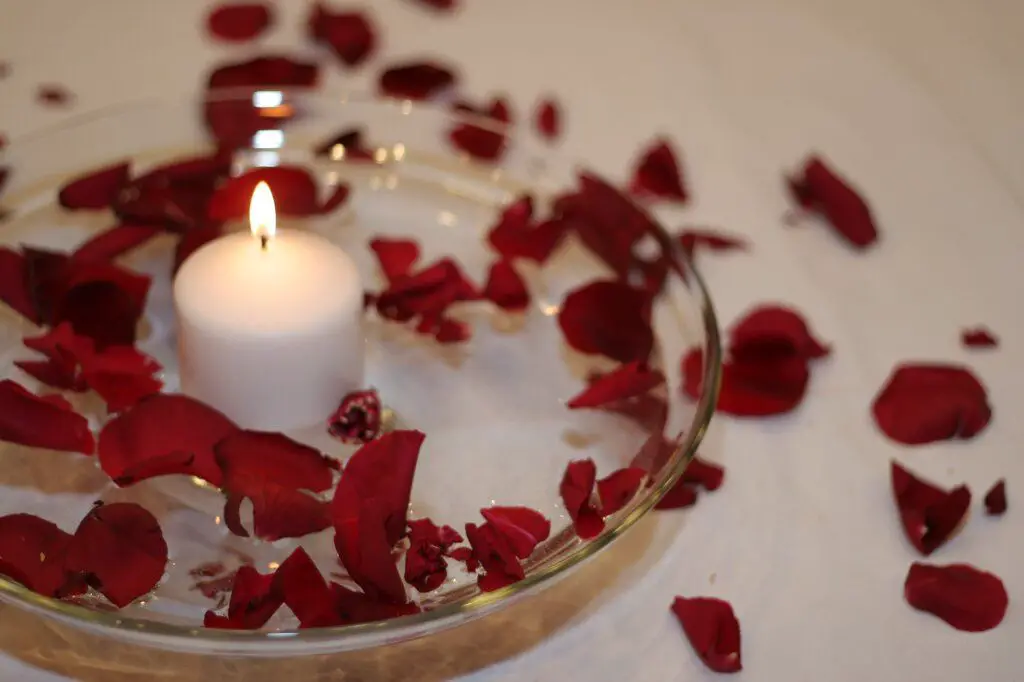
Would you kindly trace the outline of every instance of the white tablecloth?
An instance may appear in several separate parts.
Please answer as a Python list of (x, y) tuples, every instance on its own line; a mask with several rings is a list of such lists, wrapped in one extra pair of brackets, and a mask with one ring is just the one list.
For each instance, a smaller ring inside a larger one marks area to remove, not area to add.
[[(1024, 402), (1024, 324), (1018, 290), (1024, 244), (1024, 6), (1013, 0), (517, 0), (465, 0), (457, 17), (433, 16), (401, 0), (369, 1), (382, 27), (383, 54), (354, 78), (333, 67), (327, 86), (367, 87), (380, 60), (431, 53), (446, 55), (462, 67), (468, 93), (508, 92), (523, 113), (541, 93), (556, 93), (567, 109), (566, 153), (622, 179), (641, 143), (662, 132), (678, 141), (696, 201), (674, 221), (714, 224), (752, 238), (752, 253), (703, 259), (719, 312), (726, 323), (757, 300), (781, 300), (803, 310), (821, 337), (834, 343), (834, 356), (815, 368), (809, 397), (796, 414), (754, 423), (717, 418), (703, 453), (728, 467), (726, 484), (691, 510), (652, 517), (585, 569), (537, 599), (463, 629), (401, 646), (344, 656), (277, 662), (224, 661), (131, 648), (49, 625), (7, 606), (0, 617), (0, 680), (408, 680), (664, 682), (715, 678), (698, 662), (667, 609), (673, 595), (716, 595), (732, 601), (743, 628), (744, 679), (782, 681), (1020, 680), (1024, 611), (1014, 601), (1024, 595), (1024, 517), (1014, 505), (1024, 480), (1024, 421), (1013, 411)], [(257, 50), (210, 45), (201, 30), (206, 4), (200, 0), (3, 0), (0, 4), (0, 60), (11, 62), (12, 74), (0, 83), (0, 130), (14, 136), (56, 123), (66, 116), (132, 99), (193, 91), (212, 62)], [(998, 476), (1007, 476), (1011, 510), (999, 521), (975, 512), (962, 533), (932, 557), (937, 563), (968, 561), (1002, 576), (1012, 597), (1010, 611), (999, 629), (980, 635), (961, 633), (903, 603), (902, 581), (915, 554), (902, 535), (891, 499), (888, 462), (892, 456), (946, 486), (966, 480), (978, 498)], [(906, 450), (882, 438), (871, 422), (867, 406), (895, 362), (906, 359), (967, 360), (988, 386), (997, 416), (978, 440)], [(816, 227), (785, 229), (780, 173), (812, 150), (821, 151), (862, 188), (876, 213), (884, 238), (870, 253), (856, 254)], [(281, 2), (281, 26), (261, 45), (276, 48), (299, 47), (306, 2)], [(959, 329), (986, 322), (1002, 337), (1002, 349), (971, 354), (958, 346)], [(44, 109), (33, 100), (36, 86), (48, 82), (66, 84), (78, 97), (70, 110)]]

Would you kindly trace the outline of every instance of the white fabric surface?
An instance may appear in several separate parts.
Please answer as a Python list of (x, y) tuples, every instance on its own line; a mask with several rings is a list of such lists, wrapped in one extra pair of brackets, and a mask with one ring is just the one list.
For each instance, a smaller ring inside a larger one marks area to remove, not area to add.
[[(543, 596), (474, 625), (408, 645), (338, 657), (254, 663), (172, 655), (108, 643), (3, 607), (0, 619), (0, 680), (432, 680), (456, 677), (473, 682), (572, 680), (654, 682), (714, 679), (695, 657), (667, 609), (673, 595), (717, 595), (732, 601), (743, 627), (744, 680), (787, 681), (1020, 680), (1024, 611), (1015, 600), (1024, 595), (1024, 520), (1016, 501), (1024, 481), (1024, 422), (1013, 411), (1024, 402), (1024, 329), (1017, 290), (1024, 239), (1024, 5), (1014, 0), (517, 0), (466, 0), (459, 16), (435, 17), (399, 0), (370, 1), (384, 36), (382, 55), (353, 78), (332, 67), (327, 85), (366, 87), (381, 60), (428, 53), (447, 55), (463, 68), (467, 93), (508, 92), (523, 113), (542, 92), (556, 93), (567, 109), (566, 152), (615, 177), (624, 177), (641, 143), (660, 132), (676, 139), (696, 200), (688, 210), (664, 215), (671, 226), (688, 222), (713, 224), (751, 237), (751, 253), (703, 259), (721, 319), (728, 322), (754, 302), (776, 299), (800, 308), (836, 352), (815, 368), (807, 402), (789, 418), (748, 422), (717, 417), (703, 454), (728, 466), (725, 486), (693, 509), (649, 519), (593, 563)], [(206, 4), (198, 0), (3, 0), (0, 4), (0, 58), (13, 64), (12, 76), (0, 82), (0, 131), (16, 136), (116, 102), (194, 90), (212, 62), (256, 50), (210, 45), (200, 31)], [(963, 533), (931, 557), (938, 563), (968, 561), (1002, 576), (1012, 597), (1010, 611), (999, 629), (980, 635), (961, 633), (903, 603), (901, 582), (916, 555), (902, 535), (891, 499), (887, 463), (892, 456), (946, 486), (966, 481), (979, 499), (998, 476), (1007, 476), (1011, 509), (1001, 521), (987, 518), (976, 508)], [(906, 359), (966, 360), (989, 387), (996, 415), (992, 426), (976, 441), (905, 449), (885, 440), (870, 422), (869, 402), (895, 362)], [(779, 221), (787, 206), (779, 176), (811, 150), (820, 150), (861, 187), (875, 210), (884, 238), (870, 253), (856, 254), (815, 226), (787, 229)], [(295, 48), (307, 3), (279, 2), (282, 24), (261, 46)], [(988, 323), (1003, 340), (998, 351), (969, 353), (958, 346), (960, 327)], [(74, 108), (42, 109), (32, 97), (42, 82), (64, 83), (78, 95)]]

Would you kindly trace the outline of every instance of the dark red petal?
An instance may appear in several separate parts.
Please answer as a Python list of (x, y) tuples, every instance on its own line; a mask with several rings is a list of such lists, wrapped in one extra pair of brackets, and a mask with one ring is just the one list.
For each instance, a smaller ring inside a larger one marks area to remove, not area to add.
[(446, 66), (433, 62), (425, 61), (400, 64), (386, 69), (379, 77), (379, 89), (382, 94), (393, 97), (416, 100), (426, 100), (455, 84), (456, 78), (454, 72)]
[(379, 396), (373, 388), (368, 390), (352, 392), (344, 396), (338, 408), (328, 421), (328, 432), (334, 437), (346, 443), (361, 444), (371, 441), (380, 434), (382, 423), (382, 407)]
[(37, 100), (42, 104), (50, 106), (62, 106), (70, 104), (74, 97), (72, 93), (64, 86), (53, 84), (41, 85), (37, 90)]
[(457, 0), (413, 0), (422, 6), (431, 8), (432, 9), (440, 11), (453, 11), (457, 6)]
[(219, 66), (210, 73), (207, 84), (209, 89), (248, 87), (287, 87), (291, 86), (310, 87), (317, 85), (319, 74), (319, 67), (316, 63), (298, 61), (285, 56), (268, 55), (241, 62), (229, 63)]
[(404, 585), (392, 555), (393, 543), (388, 541), (383, 504), (378, 498), (364, 496), (356, 477), (343, 474), (336, 489), (331, 508), (335, 531), (334, 543), (341, 562), (350, 576), (372, 599), (404, 605), (408, 600)]
[(260, 3), (222, 4), (214, 8), (207, 17), (207, 27), (211, 35), (217, 38), (228, 41), (245, 41), (255, 38), (265, 31), (272, 24), (273, 17), (271, 10), (267, 5)]
[(503, 309), (510, 312), (523, 312), (530, 304), (530, 295), (525, 283), (509, 261), (503, 259), (494, 262), (490, 269), (487, 281), (484, 288), (483, 297)]
[(255, 187), (261, 182), (266, 182), (270, 187), (274, 197), (276, 209), (279, 215), (308, 216), (320, 213), (321, 209), (318, 200), (316, 183), (307, 169), (295, 166), (279, 166), (252, 169), (239, 176), (230, 179), (219, 188), (211, 199), (208, 208), (208, 218), (217, 221), (239, 220), (248, 215), (249, 207)]
[(998, 346), (998, 339), (989, 329), (982, 327), (964, 329), (961, 335), (962, 346), (970, 348), (993, 348)]
[(455, 262), (449, 258), (444, 258), (412, 275), (399, 278), (380, 294), (377, 301), (378, 312), (387, 319), (406, 321), (417, 315), (422, 315), (429, 319), (421, 333), (433, 333), (443, 314), (449, 306), (457, 302), (479, 300), (480, 293)]
[(163, 576), (167, 561), (167, 546), (156, 518), (141, 506), (133, 503), (113, 503), (95, 507), (81, 522), (69, 544), (67, 555), (67, 570), (85, 574), (87, 582), (119, 607), (123, 607), (152, 590)]
[(984, 504), (988, 515), (1001, 516), (1007, 510), (1007, 502), (1005, 486), (1005, 479), (999, 479), (987, 493), (984, 498)]
[(547, 98), (539, 103), (537, 107), (535, 121), (536, 129), (541, 136), (549, 140), (557, 139), (561, 133), (562, 126), (560, 109), (558, 103), (552, 98)]
[(496, 506), (482, 509), (481, 514), (494, 529), (503, 536), (518, 558), (524, 559), (530, 556), (538, 543), (543, 541), (549, 537), (551, 526), (550, 521), (539, 512), (526, 507), (504, 507)]
[(697, 489), (684, 481), (680, 480), (673, 488), (669, 490), (655, 506), (655, 509), (662, 510), (667, 510), (683, 508), (687, 508), (695, 504), (698, 496)]
[(157, 394), (143, 399), (128, 411), (119, 415), (107, 423), (100, 433), (98, 454), (102, 468), (112, 479), (117, 480), (126, 476), (126, 472), (137, 471), (149, 461), (185, 452), (194, 456), (190, 461), (186, 456), (179, 461), (192, 463), (177, 473), (197, 476), (217, 486), (221, 484), (221, 471), (214, 459), (213, 450), (215, 444), (238, 428), (223, 414), (187, 396), (172, 394)]
[(525, 578), (525, 573), (514, 549), (505, 536), (489, 523), (478, 526), (469, 522), (466, 526), (466, 536), (472, 548), (473, 556), (487, 572), (478, 579), (478, 585), (483, 592), (493, 591)]
[(848, 183), (833, 172), (819, 157), (811, 156), (805, 164), (802, 175), (788, 179), (789, 189), (795, 200), (803, 207), (820, 213), (847, 242), (858, 248), (864, 248), (877, 241), (878, 233), (869, 208), (865, 201)]
[(187, 258), (206, 244), (223, 236), (224, 232), (221, 226), (217, 224), (207, 226), (187, 231), (181, 236), (175, 249), (174, 260), (171, 274), (175, 274)]
[(242, 565), (235, 574), (227, 616), (220, 616), (211, 611), (207, 612), (204, 619), (204, 627), (231, 629), (257, 629), (263, 626), (277, 611), (284, 602), (284, 597), (282, 581), (274, 574), (261, 574), (250, 565)]
[(61, 206), (68, 209), (89, 209), (96, 210), (106, 208), (113, 204), (121, 189), (128, 181), (131, 165), (127, 162), (121, 162), (91, 172), (64, 185), (59, 192), (58, 199)]
[(413, 266), (420, 257), (420, 251), (418, 243), (414, 240), (408, 239), (374, 238), (370, 243), (370, 247), (373, 251), (388, 282), (393, 283), (399, 278), (410, 274)]
[(618, 470), (597, 482), (598, 495), (601, 501), (600, 515), (606, 517), (618, 512), (632, 500), (647, 475), (645, 470), (637, 467), (630, 467)]
[(635, 196), (665, 199), (684, 202), (689, 198), (684, 186), (679, 165), (675, 155), (667, 140), (658, 139), (644, 152), (634, 172), (630, 185), (630, 190)]
[(420, 450), (425, 438), (423, 432), (408, 430), (396, 430), (364, 445), (351, 456), (345, 465), (342, 478), (353, 484), (362, 499), (374, 498), (380, 503), (389, 545), (394, 545), (406, 533), (406, 521), (414, 474)]
[[(728, 363), (723, 364), (719, 398), (716, 408), (719, 412), (745, 417), (762, 417), (786, 413), (796, 408), (803, 400), (809, 379), (809, 372), (806, 360), (799, 358), (787, 358), (768, 362)], [(685, 355), (681, 364), (684, 392), (694, 399), (700, 398), (703, 392), (703, 361), (701, 348), (693, 348)]]
[(91, 454), (95, 448), (95, 441), (86, 419), (72, 409), (69, 403), (59, 396), (36, 396), (12, 380), (2, 380), (0, 384), (0, 440), (27, 446), (87, 454)]
[(300, 621), (300, 627), (308, 627), (323, 620), (326, 614), (333, 611), (333, 597), (330, 587), (312, 559), (302, 547), (298, 547), (281, 564), (274, 576), (279, 583), (284, 602)]
[(162, 369), (156, 361), (130, 346), (110, 346), (104, 350), (80, 358), (81, 366), (81, 380), (103, 399), (110, 413), (120, 412), (136, 404), (139, 400), (159, 392), (163, 383), (154, 375)]
[(108, 229), (96, 235), (78, 247), (72, 255), (73, 259), (108, 261), (112, 260), (158, 236), (163, 231), (158, 227), (142, 225), (121, 224)]
[(373, 150), (365, 146), (363, 139), (363, 131), (359, 128), (348, 128), (326, 140), (315, 148), (314, 153), (319, 157), (328, 157), (336, 161), (361, 161), (374, 160)]
[(92, 356), (95, 352), (94, 345), (90, 339), (76, 335), (68, 323), (62, 323), (37, 337), (26, 337), (22, 340), (25, 346), (45, 356), (46, 361), (15, 361), (15, 365), (48, 386), (79, 392), (85, 391), (88, 387), (80, 375), (79, 366), (81, 359)]
[(439, 343), (444, 344), (461, 343), (467, 341), (471, 336), (471, 329), (468, 324), (460, 321), (449, 318), (442, 318), (439, 322), (434, 334), (435, 338)]
[[(233, 431), (214, 446), (214, 458), (222, 473), (222, 488), (228, 495), (225, 510), (225, 519), (238, 519), (238, 504), (246, 497), (252, 501), (254, 532), (257, 537), (269, 541), (290, 537), (299, 537), (322, 530), (330, 525), (327, 504), (302, 491), (321, 492), (331, 487), (334, 467), (333, 462), (314, 449), (296, 442), (281, 434), (251, 431)], [(240, 525), (233, 522), (228, 526), (235, 534), (247, 536), (247, 532)]]
[(319, 213), (326, 214), (333, 212), (346, 203), (350, 193), (350, 187), (346, 184), (340, 184), (335, 186), (331, 194), (319, 209)]
[(660, 371), (651, 369), (642, 361), (633, 361), (596, 378), (579, 394), (566, 403), (570, 409), (602, 407), (611, 403), (632, 399), (642, 395), (663, 384), (665, 380), (664, 376)]
[(30, 321), (39, 323), (40, 319), (30, 285), (29, 264), (22, 254), (4, 247), (0, 247), (0, 299), (15, 311)]
[(723, 482), (725, 470), (722, 466), (702, 460), (699, 456), (695, 456), (687, 466), (681, 478), (682, 481), (699, 485), (706, 490), (711, 491), (717, 490)]
[(891, 467), (892, 484), (895, 500), (907, 539), (924, 555), (928, 555), (941, 546), (959, 529), (970, 505), (971, 495), (967, 486), (961, 485), (947, 492), (916, 477), (893, 460)]
[(647, 293), (615, 279), (592, 282), (567, 294), (557, 318), (568, 345), (581, 352), (602, 354), (620, 362), (647, 361), (653, 348), (654, 339), (650, 321), (651, 302)]
[(122, 487), (128, 486), (140, 481), (160, 476), (178, 474), (193, 470), (196, 457), (194, 453), (183, 451), (176, 451), (168, 454), (139, 461), (122, 470), (119, 476), (113, 479), (115, 484)]
[(498, 221), (488, 234), (488, 240), (494, 249), (506, 259), (525, 258), (540, 263), (545, 263), (572, 227), (566, 220), (554, 219), (538, 224), (533, 223), (533, 203), (531, 195), (523, 195), (504, 209)]
[(897, 366), (873, 402), (872, 409), (876, 424), (891, 439), (909, 446), (956, 438), (969, 439), (981, 432), (988, 424), (992, 415), (985, 388), (967, 367), (953, 365), (905, 363)]
[(958, 630), (970, 632), (980, 632), (993, 629), (1003, 621), (1008, 605), (1008, 595), (1000, 577), (967, 564), (954, 564), (939, 566), (916, 562), (911, 565), (905, 581), (904, 592), (905, 599), (913, 608), (930, 613), (940, 618)]
[(715, 251), (744, 250), (748, 247), (747, 242), (741, 238), (723, 234), (710, 230), (702, 230), (695, 229), (682, 231), (678, 237), (680, 245), (687, 257), (692, 259), (697, 247), (705, 247), (710, 250)]
[(308, 23), (309, 36), (315, 41), (327, 44), (344, 64), (351, 67), (359, 65), (371, 55), (376, 45), (376, 36), (374, 28), (365, 14), (361, 12), (331, 12), (321, 3), (316, 3)]
[(673, 602), (671, 609), (681, 625), (694, 650), (708, 668), (716, 672), (725, 673), (739, 672), (742, 668), (741, 657), (741, 636), (739, 623), (729, 603), (720, 599), (704, 597), (686, 598), (677, 596)]
[(596, 479), (596, 466), (592, 459), (572, 461), (568, 464), (559, 489), (563, 503), (572, 521), (577, 535), (583, 539), (590, 539), (598, 536), (605, 527), (601, 515), (591, 501)]
[(316, 624), (319, 626), (367, 623), (390, 619), (420, 613), (419, 607), (413, 603), (407, 603), (397, 604), (380, 600), (369, 595), (350, 590), (335, 583), (331, 583), (331, 589), (334, 597), (335, 621)]
[(51, 522), (29, 514), (13, 514), (0, 517), (0, 572), (42, 595), (50, 597), (60, 597), (69, 579), (65, 566), (65, 557), (71, 536)]
[(729, 353), (732, 359), (738, 361), (761, 361), (780, 357), (819, 358), (829, 354), (830, 349), (815, 339), (806, 322), (800, 314), (788, 308), (777, 305), (760, 305), (747, 312), (745, 316), (732, 327), (730, 334)]
[(463, 103), (456, 106), (457, 111), (473, 114), (478, 117), (492, 119), (479, 124), (472, 122), (459, 122), (449, 131), (449, 139), (456, 148), (468, 154), (475, 159), (485, 161), (496, 161), (505, 151), (506, 137), (503, 125), (511, 122), (510, 106), (504, 98), (495, 98), (487, 109), (482, 109)]
[(410, 546), (405, 556), (404, 580), (422, 593), (430, 592), (438, 588), (447, 577), (447, 565), (441, 548), (435, 544), (420, 539), (420, 541), (411, 541)]

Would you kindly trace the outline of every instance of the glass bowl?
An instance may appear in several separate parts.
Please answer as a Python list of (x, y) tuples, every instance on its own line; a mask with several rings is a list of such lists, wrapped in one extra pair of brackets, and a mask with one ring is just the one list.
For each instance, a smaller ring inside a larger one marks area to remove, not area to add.
[[(27, 511), (71, 531), (96, 500), (138, 502), (158, 518), (170, 551), (166, 574), (151, 594), (118, 611), (94, 594), (70, 604), (38, 595), (0, 576), (0, 599), (40, 615), (120, 640), (177, 651), (244, 656), (282, 656), (352, 650), (420, 637), (477, 618), (541, 591), (608, 546), (645, 515), (676, 482), (695, 453), (712, 415), (720, 371), (719, 333), (709, 297), (700, 276), (659, 226), (636, 247), (679, 262), (653, 306), (652, 323), (656, 340), (651, 362), (666, 374), (667, 422), (661, 427), (602, 410), (568, 410), (564, 403), (584, 387), (588, 376), (615, 366), (606, 358), (578, 353), (565, 344), (556, 319), (565, 294), (591, 280), (610, 277), (608, 268), (571, 237), (543, 267), (517, 262), (534, 299), (526, 315), (511, 316), (469, 305), (457, 314), (473, 326), (470, 342), (443, 346), (390, 321), (367, 320), (367, 383), (378, 390), (399, 428), (418, 428), (427, 434), (413, 489), (410, 518), (426, 516), (455, 527), (480, 522), (479, 509), (495, 504), (532, 506), (551, 520), (552, 532), (523, 563), (526, 579), (492, 592), (479, 591), (474, 575), (450, 563), (448, 580), (431, 593), (409, 591), (423, 612), (390, 620), (339, 627), (301, 629), (285, 607), (260, 631), (228, 631), (203, 628), (203, 613), (223, 597), (196, 568), (214, 561), (229, 569), (248, 562), (265, 573), (301, 544), (326, 574), (345, 582), (328, 531), (298, 540), (260, 541), (231, 535), (221, 522), (222, 495), (183, 476), (162, 477), (120, 489), (103, 474), (92, 457), (2, 445), (0, 515)], [(506, 205), (528, 192), (541, 212), (576, 182), (576, 168), (557, 161), (543, 141), (507, 130), (490, 120), (437, 105), (273, 89), (221, 92), (209, 98), (146, 102), (99, 112), (9, 144), (0, 159), (11, 171), (0, 205), (7, 213), (2, 234), (3, 246), (31, 245), (68, 250), (116, 222), (110, 211), (66, 211), (57, 204), (57, 190), (72, 177), (129, 158), (134, 171), (214, 149), (201, 113), (212, 105), (237, 107), (258, 123), (248, 141), (232, 153), (233, 174), (257, 166), (300, 165), (310, 170), (325, 196), (341, 182), (350, 185), (350, 199), (336, 212), (302, 219), (280, 217), (279, 228), (312, 230), (340, 245), (354, 258), (366, 288), (379, 288), (382, 279), (368, 243), (374, 236), (409, 237), (421, 244), (423, 264), (451, 255), (474, 282), (483, 283), (495, 255), (485, 238)], [(559, 496), (559, 482), (569, 460), (592, 458), (601, 477), (630, 464), (659, 429), (668, 441), (667, 455), (647, 461), (650, 482), (622, 509), (608, 518), (603, 533), (587, 541), (577, 537)], [(161, 362), (166, 392), (177, 388), (170, 262), (175, 237), (168, 234), (120, 258), (119, 263), (154, 277), (138, 346)], [(2, 373), (35, 391), (41, 388), (12, 364), (28, 354), (20, 339), (38, 331), (5, 307), (0, 314)], [(504, 136), (504, 152), (497, 162), (478, 161), (451, 145), (450, 131), (466, 124)], [(695, 345), (705, 353), (703, 395), (694, 402), (681, 397), (678, 358)], [(352, 451), (320, 430), (288, 433), (343, 461)], [(356, 127), (363, 132), (368, 159), (339, 145), (314, 153), (327, 140)], [(86, 412), (97, 428), (106, 417), (100, 412)]]

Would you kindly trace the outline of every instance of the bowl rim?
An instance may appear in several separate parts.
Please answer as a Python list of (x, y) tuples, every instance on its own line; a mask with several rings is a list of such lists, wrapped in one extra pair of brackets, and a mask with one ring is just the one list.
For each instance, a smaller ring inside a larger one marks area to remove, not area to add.
[[(549, 564), (536, 569), (520, 581), (491, 592), (483, 592), (416, 614), (368, 623), (281, 631), (232, 630), (180, 625), (97, 610), (43, 596), (0, 574), (0, 596), (10, 603), (79, 627), (98, 626), (117, 630), (140, 643), (157, 647), (157, 641), (179, 640), (185, 649), (196, 651), (195, 641), (207, 640), (211, 647), (234, 645), (240, 649), (215, 651), (222, 654), (241, 653), (274, 656), (282, 643), (326, 643), (343, 639), (358, 639), (448, 621), (468, 612), (482, 616), (506, 599), (510, 601), (555, 578), (563, 576), (604, 549), (642, 519), (676, 483), (694, 456), (709, 426), (718, 397), (722, 370), (721, 334), (710, 293), (702, 275), (678, 245), (675, 252), (691, 285), (699, 292), (700, 314), (705, 333), (702, 388), (689, 429), (681, 433), (668, 461), (674, 462), (668, 474), (641, 502), (613, 526), (607, 526), (601, 534)], [(439, 115), (453, 123), (469, 123), (517, 138), (516, 127), (470, 112), (456, 111), (443, 103), (414, 101), (358, 92), (313, 90), (304, 88), (265, 86), (221, 89), (198, 95), (168, 96), (131, 100), (98, 108), (12, 138), (0, 153), (0, 165), (22, 146), (60, 132), (66, 132), (98, 120), (144, 108), (190, 99), (199, 103), (251, 99), (254, 91), (277, 91), (296, 101), (334, 102), (339, 105), (355, 104), (399, 108), (407, 115)], [(552, 148), (544, 152), (544, 161), (566, 169), (577, 167)], [(674, 241), (655, 219), (658, 240), (666, 244)], [(247, 651), (256, 646), (266, 647), (261, 652)], [(423, 631), (409, 638), (426, 635)]]

